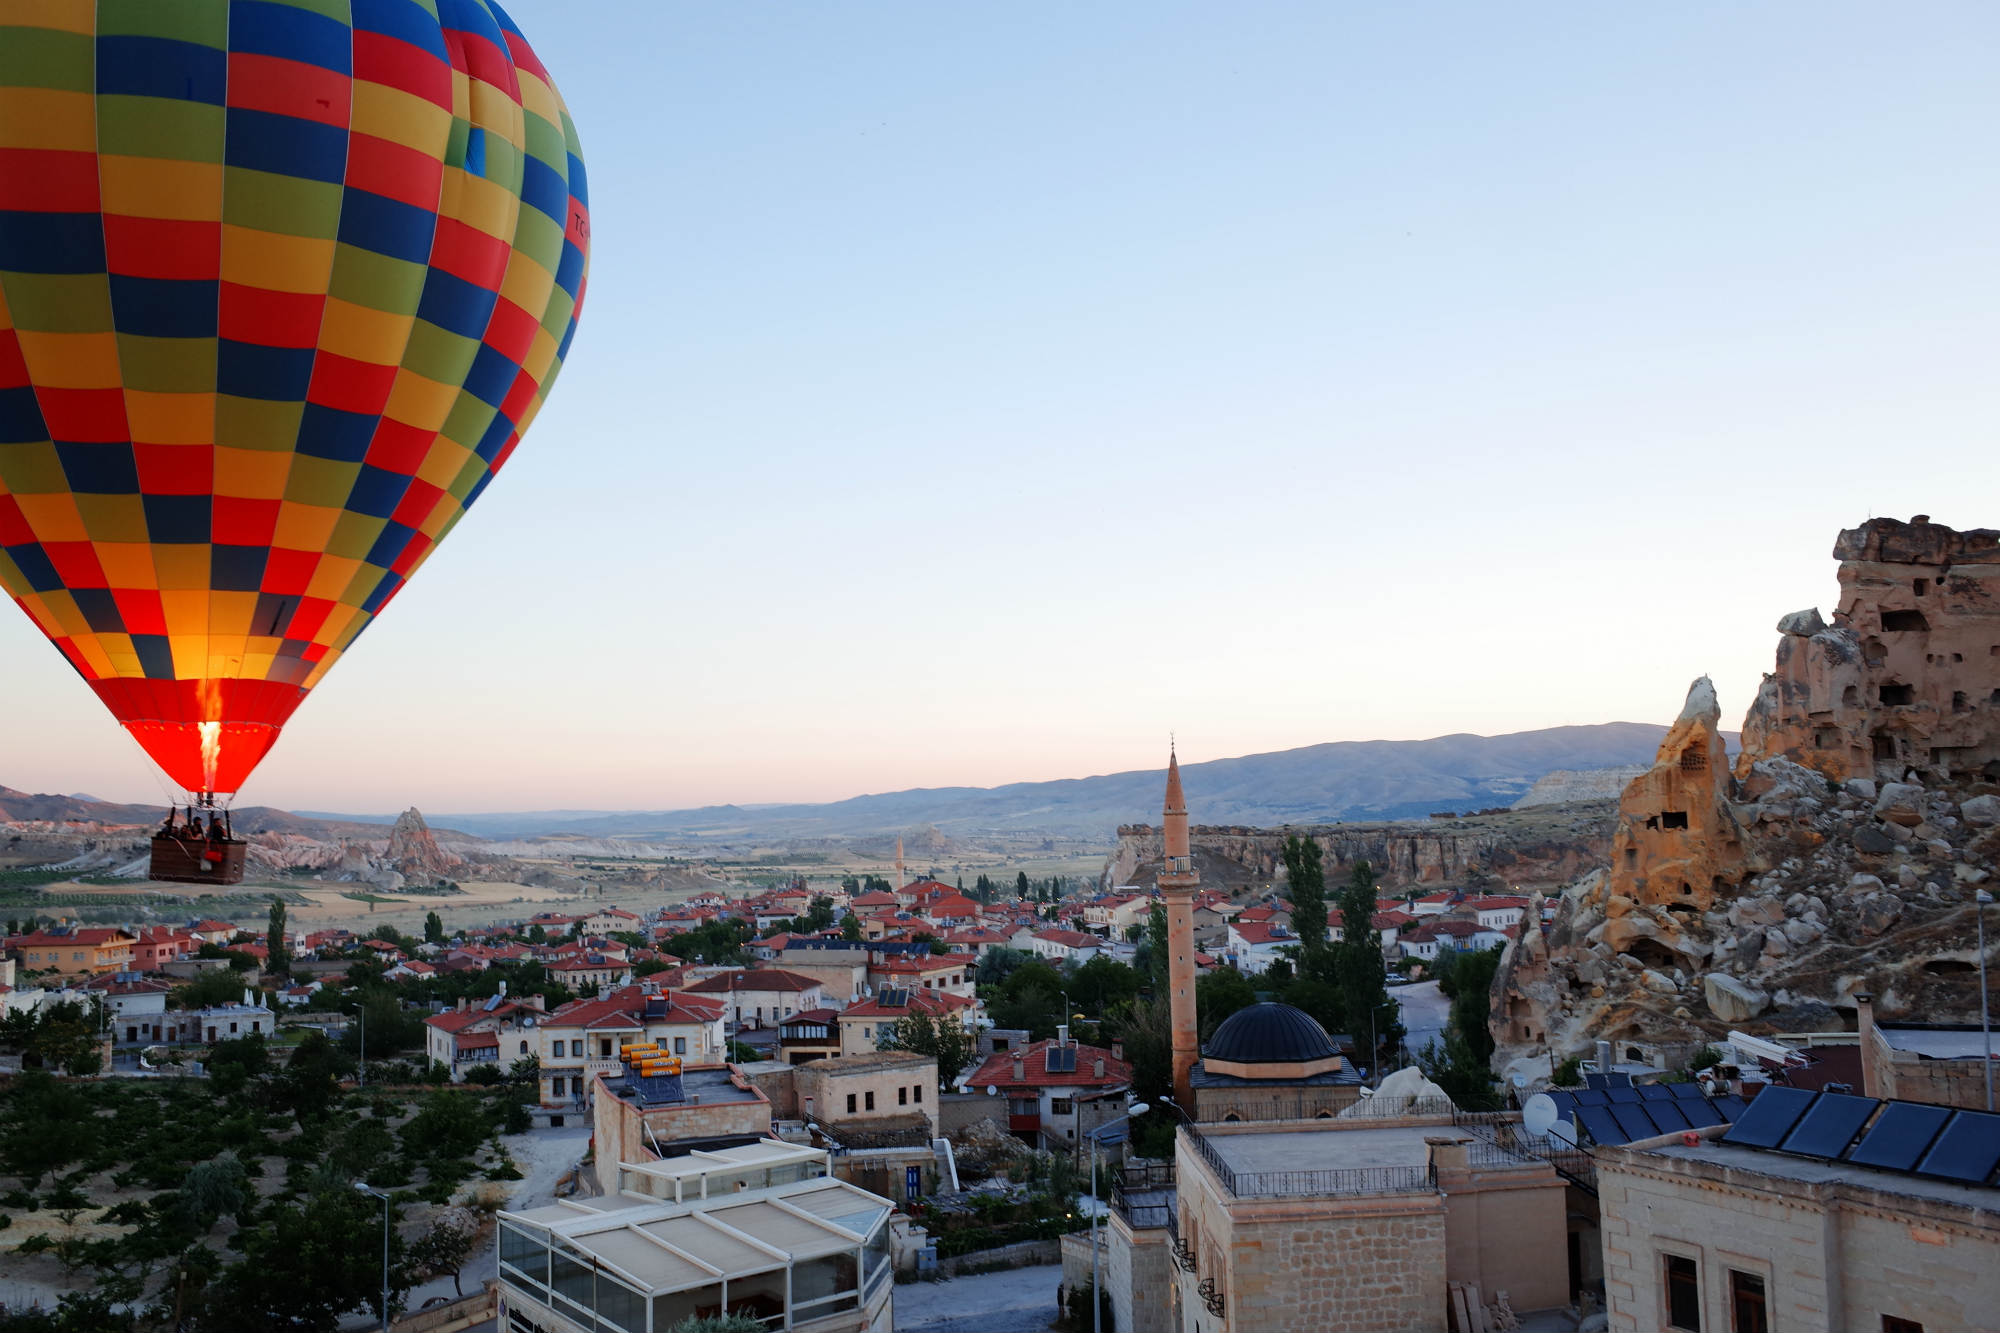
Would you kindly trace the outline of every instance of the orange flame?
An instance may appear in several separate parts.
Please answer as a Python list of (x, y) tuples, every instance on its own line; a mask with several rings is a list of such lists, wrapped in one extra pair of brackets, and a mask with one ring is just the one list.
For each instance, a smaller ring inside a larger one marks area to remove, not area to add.
[(200, 750), (204, 776), (204, 792), (214, 792), (220, 759), (221, 739), (221, 721), (199, 722)]

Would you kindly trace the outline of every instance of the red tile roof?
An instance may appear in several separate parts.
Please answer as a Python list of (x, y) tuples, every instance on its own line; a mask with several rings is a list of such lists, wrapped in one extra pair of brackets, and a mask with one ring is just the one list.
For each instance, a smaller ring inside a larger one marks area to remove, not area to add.
[(1050, 929), (1035, 932), (1033, 938), (1068, 948), (1098, 948), (1103, 946), (1104, 940), (1096, 935), (1078, 931), (1058, 929)]
[[(968, 1087), (996, 1087), (1004, 1091), (1055, 1086), (1080, 1086), (1105, 1087), (1128, 1083), (1132, 1077), (1129, 1064), (1112, 1056), (1108, 1050), (1078, 1043), (1074, 1045), (1077, 1069), (1050, 1074), (1047, 1068), (1047, 1052), (1057, 1042), (1045, 1040), (1033, 1043), (1019, 1051), (999, 1053), (990, 1057), (965, 1081)], [(1095, 1062), (1102, 1058), (1106, 1070), (1101, 1077), (1095, 1073)], [(1014, 1060), (1021, 1059), (1022, 1076), (1017, 1080), (1014, 1075)]]
[(936, 990), (915, 989), (905, 991), (906, 1003), (892, 1006), (884, 1003), (879, 995), (848, 1006), (839, 1013), (841, 1018), (901, 1018), (913, 1012), (941, 1014), (972, 1008), (977, 1003), (973, 999)]

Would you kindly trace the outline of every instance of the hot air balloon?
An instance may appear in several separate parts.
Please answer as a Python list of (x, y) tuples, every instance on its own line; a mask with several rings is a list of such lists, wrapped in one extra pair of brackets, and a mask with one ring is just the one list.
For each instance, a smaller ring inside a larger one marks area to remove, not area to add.
[[(167, 775), (210, 815), (245, 782), (309, 692), (386, 606), (504, 465), (548, 393), (573, 337), (585, 287), (589, 234), (585, 175), (574, 127), (548, 74), (512, 20), (493, 0), (42, 0), (0, 9), (0, 582)], [(200, 847), (181, 825), (163, 867), (194, 858), (193, 879), (230, 874), (227, 825)]]

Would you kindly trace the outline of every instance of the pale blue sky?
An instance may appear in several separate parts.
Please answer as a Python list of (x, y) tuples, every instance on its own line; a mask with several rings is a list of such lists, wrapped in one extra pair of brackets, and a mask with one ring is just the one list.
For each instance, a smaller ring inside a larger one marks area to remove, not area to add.
[[(1780, 613), (1834, 600), (1833, 535), (1875, 513), (1997, 527), (1996, 43), (2000, 13), (1984, 4), (1126, 4), (516, 3), (510, 9), (565, 92), (590, 164), (595, 252), (584, 320), (556, 393), (512, 463), (446, 545), (305, 706), (241, 800), (323, 808), (633, 806), (833, 798), (868, 790), (1071, 776), (1160, 763), (1170, 728), (1191, 760), (1335, 740), (1673, 717), (1689, 678), (1710, 671), (1733, 722), (1769, 664)], [(146, 797), (145, 761), (22, 616), (0, 625), (0, 685), (24, 709), (0, 784)]]

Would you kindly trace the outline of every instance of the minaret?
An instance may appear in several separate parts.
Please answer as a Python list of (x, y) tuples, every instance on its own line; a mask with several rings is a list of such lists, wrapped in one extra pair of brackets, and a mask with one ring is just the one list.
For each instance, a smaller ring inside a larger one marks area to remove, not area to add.
[(900, 894), (907, 884), (904, 866), (904, 848), (902, 835), (898, 835), (896, 843), (896, 855), (895, 868), (896, 878), (893, 891)]
[(1190, 1074), (1199, 1053), (1192, 920), (1194, 890), (1200, 881), (1191, 857), (1187, 811), (1175, 752), (1171, 748), (1163, 815), (1163, 861), (1157, 882), (1165, 901), (1167, 931), (1174, 1100), (1190, 1117), (1196, 1113)]

